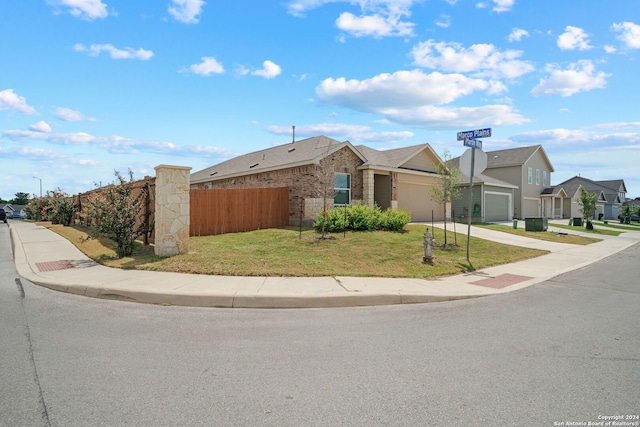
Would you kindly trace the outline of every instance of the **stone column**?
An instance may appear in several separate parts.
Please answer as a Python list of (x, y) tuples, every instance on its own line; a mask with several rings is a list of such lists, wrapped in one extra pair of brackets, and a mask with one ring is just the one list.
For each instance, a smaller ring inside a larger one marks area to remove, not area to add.
[(189, 249), (190, 223), (190, 167), (160, 165), (155, 167), (156, 175), (155, 220), (155, 254), (159, 256), (171, 256), (183, 253), (188, 253)]
[(363, 204), (367, 205), (370, 207), (374, 207), (375, 200), (374, 193), (375, 186), (374, 179), (374, 171), (371, 169), (364, 169), (363, 172)]

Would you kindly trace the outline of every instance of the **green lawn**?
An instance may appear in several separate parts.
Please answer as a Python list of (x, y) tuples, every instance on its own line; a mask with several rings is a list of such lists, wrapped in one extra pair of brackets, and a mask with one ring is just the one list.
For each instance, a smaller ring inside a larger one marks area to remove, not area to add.
[[(553, 232), (533, 232), (518, 228), (518, 230), (508, 226), (499, 224), (492, 224), (473, 224), (476, 226), (490, 229), (516, 235), (548, 241), (572, 244), (585, 245), (595, 243), (603, 239), (592, 238), (569, 234), (560, 234)], [(550, 224), (550, 226), (557, 226), (554, 224)], [(576, 229), (579, 227), (571, 227)]]
[[(326, 240), (320, 240), (314, 230), (304, 230), (300, 237), (297, 228), (281, 228), (203, 237), (192, 237), (189, 242), (190, 253), (162, 259), (153, 255), (153, 247), (137, 245), (132, 257), (115, 260), (113, 247), (108, 240), (86, 239), (88, 230), (79, 226), (65, 227), (41, 223), (69, 239), (91, 258), (111, 267), (204, 274), (253, 276), (342, 276), (401, 277), (429, 278), (455, 274), (475, 269), (532, 258), (549, 252), (501, 244), (473, 238), (470, 243), (471, 266), (466, 260), (466, 234), (457, 234), (457, 247), (451, 247), (455, 237), (451, 231), (447, 235), (449, 248), (433, 248), (434, 265), (426, 265), (421, 262), (424, 254), (423, 239), (424, 225), (410, 225), (402, 232), (347, 232), (345, 239), (342, 233), (332, 235)], [(436, 239), (441, 244), (444, 236), (442, 230), (436, 230)]]
[(602, 225), (600, 226), (620, 230), (627, 231), (631, 230), (632, 231), (640, 231), (640, 223), (636, 223), (632, 222), (631, 224), (621, 224), (617, 221), (610, 220), (606, 225), (603, 221), (593, 221), (594, 226)]
[(560, 225), (556, 223), (552, 223), (554, 224), (549, 224), (549, 227), (552, 227), (564, 229), (571, 230), (598, 235), (617, 236), (621, 234), (619, 231), (609, 230), (597, 227), (597, 224), (594, 223), (594, 230), (588, 230), (583, 226), (578, 226)]

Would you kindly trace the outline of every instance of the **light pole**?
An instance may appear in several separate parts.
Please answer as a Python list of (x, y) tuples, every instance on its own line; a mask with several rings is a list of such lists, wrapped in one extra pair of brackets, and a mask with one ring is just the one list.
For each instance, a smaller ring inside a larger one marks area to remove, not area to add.
[(38, 179), (40, 182), (40, 198), (42, 198), (42, 179), (35, 176), (33, 176), (33, 178)]

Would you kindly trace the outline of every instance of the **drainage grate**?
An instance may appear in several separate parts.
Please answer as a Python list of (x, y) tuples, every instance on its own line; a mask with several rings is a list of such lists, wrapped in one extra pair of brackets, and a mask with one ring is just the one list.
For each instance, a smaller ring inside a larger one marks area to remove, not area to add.
[(40, 272), (55, 271), (73, 268), (75, 267), (67, 260), (60, 260), (58, 261), (44, 262), (40, 263), (36, 263), (36, 266)]

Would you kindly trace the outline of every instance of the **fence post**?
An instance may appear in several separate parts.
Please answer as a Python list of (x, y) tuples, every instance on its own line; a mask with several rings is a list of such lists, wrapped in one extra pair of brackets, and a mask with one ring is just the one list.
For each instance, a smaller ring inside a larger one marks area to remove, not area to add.
[(183, 253), (188, 253), (189, 249), (190, 207), (190, 167), (160, 165), (155, 167), (156, 173), (155, 222), (155, 254), (159, 256), (171, 256)]

